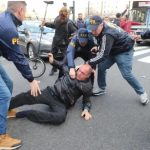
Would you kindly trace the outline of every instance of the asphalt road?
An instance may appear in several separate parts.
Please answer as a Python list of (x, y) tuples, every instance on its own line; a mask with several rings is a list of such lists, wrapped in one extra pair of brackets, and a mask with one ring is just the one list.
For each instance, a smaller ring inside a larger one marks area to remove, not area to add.
[[(110, 69), (108, 70), (107, 83), (107, 92), (105, 95), (97, 97), (91, 97), (92, 103), (93, 103), (91, 112), (93, 116), (92, 120), (88, 121), (83, 120), (80, 116), (81, 112), (81, 101), (78, 101), (75, 106), (75, 107), (69, 110), (66, 120), (63, 124), (58, 126), (41, 124), (37, 124), (30, 121), (26, 119), (8, 119), (8, 132), (15, 137), (19, 138), (23, 140), (23, 145), (19, 150), (150, 150), (150, 104), (146, 106), (142, 106), (139, 101), (139, 98), (132, 88), (128, 84), (122, 77), (116, 65), (115, 65)], [(147, 53), (135, 56), (133, 68), (133, 71), (137, 77), (144, 86), (148, 94), (150, 95), (150, 73), (149, 69), (150, 67), (150, 63), (139, 61), (143, 58), (150, 56), (150, 47), (136, 47), (136, 52), (147, 50)], [(23, 91), (27, 91), (29, 89), (29, 85), (26, 80), (23, 79), (12, 63), (2, 60), (2, 62), (6, 68), (14, 82), (14, 87), (13, 96)], [(41, 87), (42, 89), (48, 85), (52, 85), (57, 77), (57, 73), (52, 77), (48, 75), (51, 67), (48, 63), (46, 72), (43, 76), (39, 78)], [(38, 105), (34, 106), (26, 106), (19, 109), (30, 109), (31, 107), (35, 109), (49, 109), (44, 105)], [(77, 64), (81, 61), (77, 60)]]

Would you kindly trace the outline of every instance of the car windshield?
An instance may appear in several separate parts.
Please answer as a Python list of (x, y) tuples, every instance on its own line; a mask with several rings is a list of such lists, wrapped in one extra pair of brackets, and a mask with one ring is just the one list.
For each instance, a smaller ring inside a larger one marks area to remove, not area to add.
[[(41, 33), (40, 24), (39, 22), (33, 22), (27, 21), (29, 22), (23, 22), (23, 26), (22, 24), (18, 29), (20, 31), (25, 30), (25, 29), (32, 33)], [(46, 33), (44, 34), (49, 33), (53, 33), (56, 31), (54, 29), (46, 27), (42, 27), (44, 28), (43, 33)]]

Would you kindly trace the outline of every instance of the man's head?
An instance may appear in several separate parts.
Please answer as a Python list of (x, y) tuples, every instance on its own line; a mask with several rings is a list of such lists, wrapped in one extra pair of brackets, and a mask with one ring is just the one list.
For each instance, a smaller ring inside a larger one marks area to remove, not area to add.
[(25, 1), (8, 1), (7, 10), (12, 12), (20, 21), (23, 21), (25, 17), (26, 11), (26, 5), (27, 5)]
[(89, 78), (91, 75), (93, 71), (93, 70), (89, 64), (83, 64), (85, 65), (81, 65), (77, 71), (76, 78), (77, 80), (82, 81), (83, 81)]
[(102, 31), (104, 23), (103, 22), (102, 18), (98, 16), (91, 16), (93, 17), (89, 18), (89, 20), (87, 24), (87, 28), (90, 32), (91, 30), (91, 32), (94, 36), (98, 36)]
[(81, 28), (78, 30), (77, 37), (81, 46), (83, 47), (87, 44), (88, 40), (88, 30), (84, 28)]
[(68, 11), (67, 6), (66, 8), (65, 6), (61, 8), (59, 12), (59, 17), (61, 22), (65, 22), (66, 20), (67, 18), (68, 20), (69, 14), (69, 9)]
[(116, 13), (116, 18), (119, 19), (120, 19), (122, 15), (120, 14), (122, 13)]
[(78, 13), (78, 19), (81, 20), (83, 19), (83, 17), (82, 13)]

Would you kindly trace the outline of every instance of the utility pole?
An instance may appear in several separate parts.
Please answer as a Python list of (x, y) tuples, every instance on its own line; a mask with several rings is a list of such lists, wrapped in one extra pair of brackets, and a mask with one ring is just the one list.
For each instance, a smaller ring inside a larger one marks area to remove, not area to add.
[(72, 10), (73, 16), (73, 21), (75, 21), (75, 1), (73, 1), (73, 12)]
[(89, 18), (90, 10), (90, 1), (88, 0), (88, 16)]

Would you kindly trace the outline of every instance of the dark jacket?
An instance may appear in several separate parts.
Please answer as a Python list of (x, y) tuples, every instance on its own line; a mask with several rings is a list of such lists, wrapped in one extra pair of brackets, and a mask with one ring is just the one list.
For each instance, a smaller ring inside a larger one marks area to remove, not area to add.
[(82, 28), (86, 28), (86, 27), (85, 23), (83, 19), (81, 20), (82, 19), (77, 19), (76, 24), (76, 25), (78, 28), (78, 29)]
[(141, 34), (141, 38), (144, 39), (150, 39), (150, 30), (146, 30), (146, 32), (142, 33)]
[(92, 48), (96, 45), (95, 44), (92, 37), (89, 36), (88, 42), (86, 46), (82, 47), (79, 43), (79, 41), (77, 35), (75, 35), (72, 39), (68, 46), (67, 51), (67, 64), (69, 68), (75, 68), (74, 58), (75, 60), (75, 58), (80, 57), (85, 61), (87, 61), (96, 56), (97, 55), (92, 54), (91, 50), (90, 52), (91, 48)]
[(33, 76), (31, 70), (29, 66), (28, 61), (24, 55), (18, 43), (19, 42), (19, 38), (17, 30), (17, 26), (21, 25), (22, 24), (11, 12), (7, 11), (6, 11), (0, 14), (0, 47), (1, 55), (7, 59), (8, 60), (13, 62), (17, 68), (21, 73), (23, 77), (27, 79), (28, 81), (32, 82), (33, 80)]
[(114, 26), (112, 27), (111, 27), (105, 24), (104, 23), (104, 27), (101, 33), (97, 38), (97, 41), (100, 48), (99, 52), (98, 52), (96, 57), (92, 59), (90, 59), (89, 64), (94, 65), (92, 64), (96, 64), (102, 61), (109, 56), (113, 56), (124, 52), (132, 50), (134, 45), (134, 41), (127, 32), (123, 31), (124, 30), (119, 27)]
[(58, 62), (59, 61), (54, 61), (53, 65), (56, 67), (57, 67), (63, 71), (64, 75), (60, 78), (57, 79), (52, 89), (57, 97), (64, 103), (67, 107), (68, 108), (72, 106), (76, 103), (77, 99), (79, 99), (82, 95), (83, 97), (83, 109), (87, 109), (90, 110), (91, 106), (90, 96), (91, 96), (93, 86), (92, 82), (93, 76), (90, 78), (84, 81), (79, 81), (75, 79), (71, 79), (69, 75), (69, 71), (67, 66), (63, 66), (62, 63)]
[(55, 34), (53, 39), (53, 43), (52, 46), (55, 47), (68, 46), (69, 40), (68, 41), (69, 36), (77, 30), (73, 24), (69, 19), (66, 19), (66, 21), (62, 23), (60, 21), (59, 16), (57, 17), (56, 18), (53, 23), (45, 23), (46, 28), (47, 27), (50, 27), (55, 29)]

